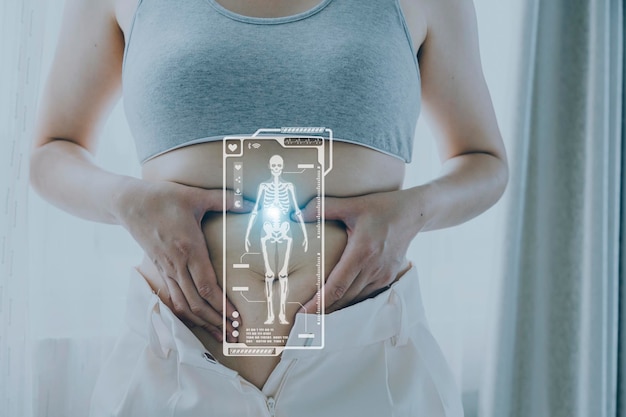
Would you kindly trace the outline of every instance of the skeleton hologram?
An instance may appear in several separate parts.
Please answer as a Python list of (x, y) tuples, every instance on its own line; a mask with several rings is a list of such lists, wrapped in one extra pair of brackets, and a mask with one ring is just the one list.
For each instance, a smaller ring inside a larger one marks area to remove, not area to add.
[(265, 294), (267, 302), (267, 317), (265, 324), (269, 325), (274, 324), (275, 319), (274, 308), (274, 294), (273, 290), (275, 279), (279, 280), (279, 311), (278, 316), (280, 324), (290, 324), (285, 315), (289, 283), (289, 263), (293, 242), (293, 238), (290, 232), (290, 222), (289, 215), (293, 208), (295, 217), (301, 226), (303, 238), (302, 245), (306, 253), (308, 249), (308, 238), (303, 218), (296, 199), (295, 186), (290, 182), (284, 181), (281, 176), (283, 171), (284, 161), (280, 155), (274, 155), (270, 158), (268, 167), (272, 176), (268, 180), (259, 184), (255, 206), (250, 216), (245, 237), (245, 251), (249, 252), (251, 244), (249, 239), (251, 231), (260, 213), (262, 221), (262, 230), (260, 242), (264, 265), (265, 289)]
[[(325, 264), (324, 179), (327, 160), (332, 157), (332, 151), (325, 145), (333, 140), (320, 137), (281, 135), (247, 136), (225, 136), (223, 143), (223, 181), (224, 199), (232, 192), (234, 208), (241, 208), (251, 202), (251, 211), (247, 213), (228, 210), (224, 204), (222, 228), (223, 243), (221, 252), (224, 295), (233, 303), (242, 321), (232, 335), (238, 338), (237, 342), (228, 342), (224, 331), (223, 353), (228, 356), (276, 356), (286, 349), (321, 349), (324, 345), (324, 315), (323, 298), (319, 299), (323, 289)], [(303, 303), (317, 295), (319, 303), (312, 311), (303, 310)], [(312, 211), (305, 225), (303, 206)], [(223, 313), (224, 330), (232, 318)]]

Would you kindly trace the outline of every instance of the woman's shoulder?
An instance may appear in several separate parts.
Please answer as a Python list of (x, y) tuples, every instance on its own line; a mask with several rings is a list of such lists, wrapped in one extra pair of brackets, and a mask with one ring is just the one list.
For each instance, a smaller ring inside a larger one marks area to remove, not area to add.
[(408, 28), (417, 49), (427, 41), (428, 35), (438, 31), (445, 31), (451, 33), (464, 28), (475, 19), (475, 14), (473, 0), (398, 0), (405, 16)]

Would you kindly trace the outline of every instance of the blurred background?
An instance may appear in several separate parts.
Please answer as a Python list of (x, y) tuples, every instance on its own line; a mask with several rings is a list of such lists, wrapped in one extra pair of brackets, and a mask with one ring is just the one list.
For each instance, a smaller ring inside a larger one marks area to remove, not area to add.
[[(624, 7), (621, 0), (475, 0), (483, 68), (509, 156), (512, 179), (503, 199), (481, 216), (455, 228), (419, 234), (408, 256), (417, 263), (428, 319), (462, 389), (466, 417), (483, 416), (625, 416), (623, 371), (624, 325), (622, 268), (626, 252), (621, 241), (624, 212), (623, 193)], [(142, 252), (122, 227), (96, 224), (72, 217), (44, 202), (28, 188), (28, 155), (39, 94), (49, 68), (61, 20), (64, 0), (3, 0), (1, 4), (0, 71), (0, 287), (0, 416), (84, 416), (97, 373), (123, 323), (127, 279), (130, 267), (138, 263)], [(108, 120), (97, 161), (111, 171), (139, 176), (139, 166), (120, 102)], [(417, 129), (412, 163), (407, 172), (406, 188), (426, 181), (439, 174), (440, 164), (428, 126), (421, 120)]]

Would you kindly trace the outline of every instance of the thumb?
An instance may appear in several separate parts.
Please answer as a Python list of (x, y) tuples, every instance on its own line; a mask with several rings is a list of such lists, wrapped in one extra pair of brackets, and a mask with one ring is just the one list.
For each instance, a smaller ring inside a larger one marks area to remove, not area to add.
[(327, 220), (343, 220), (348, 209), (349, 199), (345, 198), (329, 197), (322, 196), (319, 200), (316, 198), (311, 199), (302, 210), (302, 214), (305, 222), (312, 222), (317, 220), (319, 214), (323, 208), (326, 221)]
[[(301, 211), (304, 222), (314, 222), (317, 220), (320, 209), (320, 204), (317, 198), (312, 198)], [(297, 217), (296, 219), (295, 214), (293, 212), (292, 217), (294, 221), (297, 221)]]
[(348, 197), (341, 198), (337, 197), (325, 197), (323, 203), (324, 214), (326, 220), (337, 220), (344, 221), (351, 212), (351, 204), (352, 198)]
[(204, 194), (203, 202), (205, 211), (220, 211), (224, 210), (231, 211), (238, 213), (246, 213), (251, 211), (254, 207), (254, 203), (245, 199), (240, 195), (235, 197), (235, 193), (231, 190), (224, 191), (217, 189), (213, 190), (203, 190)]

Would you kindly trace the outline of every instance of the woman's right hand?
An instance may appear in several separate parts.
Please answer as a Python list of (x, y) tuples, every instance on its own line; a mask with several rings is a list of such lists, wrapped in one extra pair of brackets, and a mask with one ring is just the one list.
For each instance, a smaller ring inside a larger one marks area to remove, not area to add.
[[(120, 221), (144, 250), (158, 270), (167, 288), (164, 301), (182, 321), (189, 325), (200, 326), (213, 335), (216, 340), (222, 342), (222, 314), (225, 307), (227, 317), (231, 317), (236, 308), (227, 300), (223, 304), (223, 293), (218, 283), (201, 227), (203, 216), (210, 211), (222, 212), (223, 204), (223, 190), (209, 190), (166, 181), (154, 181), (138, 180), (131, 183), (120, 196), (119, 203)], [(226, 196), (226, 210), (234, 210), (233, 195), (229, 192)], [(226, 332), (228, 341), (236, 342), (232, 335), (233, 327), (228, 320)], [(236, 212), (246, 212), (250, 209), (247, 203)]]

